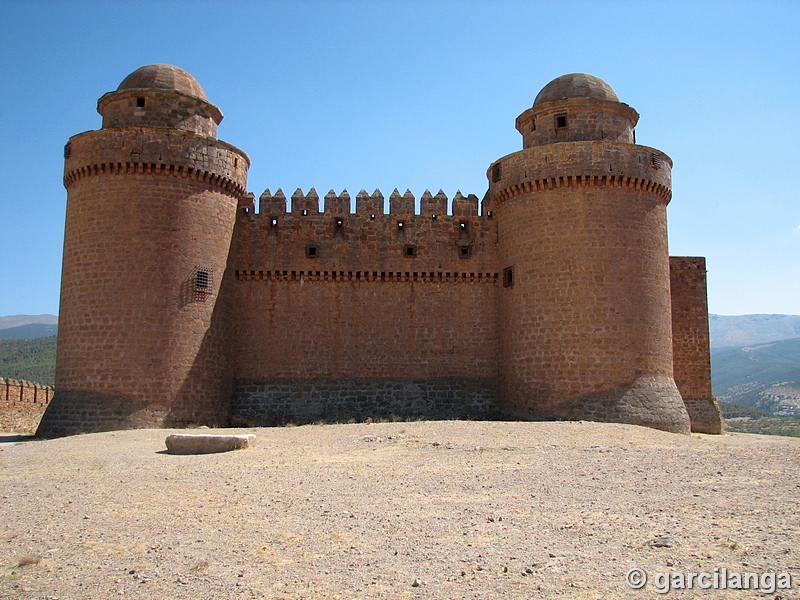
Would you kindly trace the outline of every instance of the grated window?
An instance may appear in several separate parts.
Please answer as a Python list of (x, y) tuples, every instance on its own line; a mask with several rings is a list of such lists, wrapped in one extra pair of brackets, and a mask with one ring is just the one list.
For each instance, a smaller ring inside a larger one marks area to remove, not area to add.
[(210, 294), (213, 290), (213, 270), (207, 267), (197, 266), (194, 272), (194, 292), (201, 294)]

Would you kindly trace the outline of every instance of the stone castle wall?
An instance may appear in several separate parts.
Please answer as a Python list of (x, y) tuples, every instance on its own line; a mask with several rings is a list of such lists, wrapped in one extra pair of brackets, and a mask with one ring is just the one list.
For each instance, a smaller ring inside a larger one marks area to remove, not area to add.
[(23, 380), (7, 379), (0, 377), (0, 432), (31, 433), (35, 432), (42, 415), (52, 399), (54, 392), (54, 388)]
[(673, 358), (675, 379), (691, 419), (692, 431), (717, 434), (722, 432), (722, 416), (717, 400), (712, 394), (711, 383), (710, 342), (707, 301), (706, 270), (705, 258), (700, 257), (670, 257), (671, 285), (671, 302), (673, 329)]
[[(251, 422), (304, 422), (327, 418), (341, 420), (349, 404), (352, 419), (361, 414), (381, 418), (404, 415), (454, 417), (487, 413), (496, 393), (488, 382), (497, 378), (498, 360), (497, 300), (498, 290), (494, 223), (478, 215), (478, 197), (455, 195), (450, 212), (446, 195), (425, 193), (420, 199), (420, 213), (415, 213), (415, 196), (395, 191), (389, 198), (389, 213), (384, 213), (384, 196), (378, 191), (356, 195), (356, 213), (351, 213), (350, 195), (328, 193), (321, 213), (318, 195), (313, 191), (293, 194), (289, 213), (283, 193), (262, 194), (259, 213), (239, 211), (231, 263), (234, 273), (234, 316), (231, 333), (235, 378), (234, 413), (239, 420), (247, 413)], [(456, 409), (455, 390), (473, 390), (479, 399)]]

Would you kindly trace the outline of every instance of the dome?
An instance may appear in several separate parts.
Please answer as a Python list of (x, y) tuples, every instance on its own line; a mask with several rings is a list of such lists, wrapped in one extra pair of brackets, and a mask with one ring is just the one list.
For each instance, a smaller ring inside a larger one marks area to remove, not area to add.
[(174, 91), (207, 100), (205, 93), (197, 81), (189, 73), (175, 66), (164, 64), (156, 64), (141, 67), (133, 72), (124, 79), (117, 89), (119, 91), (134, 89), (147, 89), (169, 91)]
[(548, 83), (538, 94), (533, 104), (534, 107), (548, 102), (567, 99), (587, 98), (610, 101), (619, 102), (619, 98), (608, 83), (598, 78), (588, 74), (577, 73), (560, 76)]

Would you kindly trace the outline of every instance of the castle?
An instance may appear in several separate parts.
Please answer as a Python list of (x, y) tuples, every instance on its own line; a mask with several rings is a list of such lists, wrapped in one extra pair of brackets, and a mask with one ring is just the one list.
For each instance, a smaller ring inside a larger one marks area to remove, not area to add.
[(421, 195), (418, 215), (412, 193), (391, 192), (386, 215), (382, 193), (358, 192), (352, 214), (350, 194), (329, 192), (321, 202), (315, 190), (291, 194), (289, 210), (282, 190), (256, 197), (247, 191), (248, 155), (215, 137), (222, 115), (190, 74), (170, 65), (149, 65), (136, 70), (97, 102), (103, 128), (73, 136), (66, 146), (64, 183), (68, 192), (55, 392), (37, 432), (46, 437), (128, 428), (204, 425), (264, 425), (387, 418), (562, 418), (632, 423), (674, 432), (721, 432), (721, 413), (711, 393), (705, 260), (697, 257), (668, 257), (666, 207), (671, 198), (671, 160), (664, 152), (634, 143), (638, 116), (603, 80), (584, 74), (564, 75), (547, 84), (516, 122), (524, 147), (490, 164), (485, 198), (457, 193), (450, 203), (443, 193)]

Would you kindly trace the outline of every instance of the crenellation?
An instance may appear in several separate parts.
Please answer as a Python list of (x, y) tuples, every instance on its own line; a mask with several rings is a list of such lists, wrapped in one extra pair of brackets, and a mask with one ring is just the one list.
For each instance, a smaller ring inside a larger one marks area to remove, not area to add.
[(402, 197), (396, 187), (389, 198), (389, 214), (397, 216), (412, 216), (416, 213), (415, 208), (415, 197), (408, 188)]
[(367, 215), (384, 215), (385, 211), (385, 200), (383, 194), (377, 188), (372, 195), (368, 194), (364, 189), (361, 189), (356, 196), (356, 214)]
[(324, 212), (326, 213), (340, 215), (347, 215), (351, 214), (351, 197), (345, 188), (340, 195), (336, 195), (335, 191), (332, 188), (326, 195), (324, 199)]
[(5, 432), (30, 433), (34, 432), (42, 415), (52, 399), (54, 392), (53, 387), (28, 381), (0, 377), (0, 431)]
[(259, 201), (258, 214), (270, 217), (281, 216), (286, 213), (287, 205), (287, 199), (280, 187), (273, 196), (267, 188), (260, 196)]
[(479, 201), (477, 196), (473, 194), (470, 194), (465, 198), (459, 189), (454, 196), (452, 202), (452, 215), (458, 217), (469, 217), (478, 216), (478, 209)]
[(306, 216), (310, 214), (317, 214), (320, 212), (319, 208), (319, 196), (314, 187), (312, 187), (307, 194), (303, 194), (302, 188), (297, 188), (291, 197), (291, 213)]

